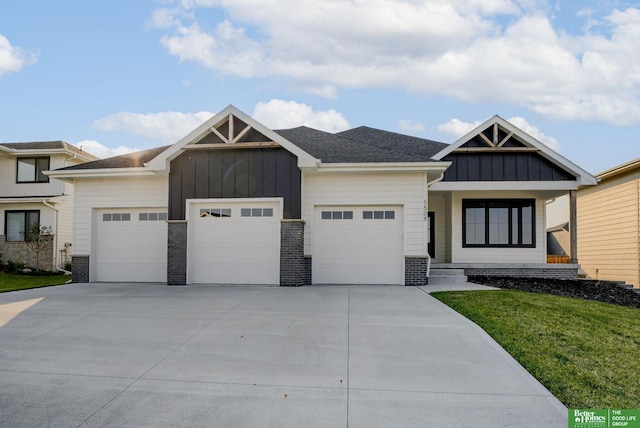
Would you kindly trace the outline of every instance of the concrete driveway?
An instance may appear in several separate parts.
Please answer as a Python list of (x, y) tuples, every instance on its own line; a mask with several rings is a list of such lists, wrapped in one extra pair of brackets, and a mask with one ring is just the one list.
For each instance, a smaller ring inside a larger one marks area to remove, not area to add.
[(63, 286), (0, 294), (0, 427), (64, 426), (305, 427), (567, 427), (567, 410), (478, 327), (434, 299), (421, 288), (382, 286), (309, 286), (300, 288), (199, 286), (173, 287), (156, 284), (74, 284)]

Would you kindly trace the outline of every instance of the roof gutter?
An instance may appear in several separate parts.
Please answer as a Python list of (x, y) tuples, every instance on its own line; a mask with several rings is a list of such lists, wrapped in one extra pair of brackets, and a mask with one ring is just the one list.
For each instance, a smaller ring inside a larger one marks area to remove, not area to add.
[(131, 168), (113, 168), (91, 169), (58, 170), (55, 170), (44, 172), (44, 174), (50, 177), (58, 179), (87, 178), (121, 177), (138, 176), (157, 176), (159, 173), (146, 167), (133, 167)]

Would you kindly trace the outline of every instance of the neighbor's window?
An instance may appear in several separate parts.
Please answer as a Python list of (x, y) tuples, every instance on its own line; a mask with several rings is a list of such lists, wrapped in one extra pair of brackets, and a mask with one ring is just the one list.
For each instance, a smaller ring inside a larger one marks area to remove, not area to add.
[(49, 178), (42, 172), (49, 170), (50, 164), (50, 157), (38, 157), (34, 158), (17, 158), (17, 183), (45, 183), (49, 182)]
[(36, 210), (32, 211), (5, 211), (5, 237), (6, 241), (25, 241), (26, 233), (33, 223), (39, 224), (40, 212)]
[(521, 200), (463, 200), (463, 247), (535, 247), (535, 227), (534, 222), (535, 200)]

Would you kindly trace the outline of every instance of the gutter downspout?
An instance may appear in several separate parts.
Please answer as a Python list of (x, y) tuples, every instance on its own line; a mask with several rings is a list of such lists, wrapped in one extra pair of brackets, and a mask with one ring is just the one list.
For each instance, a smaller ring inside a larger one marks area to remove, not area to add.
[(55, 231), (53, 239), (53, 252), (54, 266), (56, 269), (59, 267), (58, 260), (58, 249), (57, 244), (58, 236), (58, 209), (54, 207), (54, 206), (50, 204), (48, 199), (43, 199), (42, 202), (43, 204), (53, 210), (55, 214)]

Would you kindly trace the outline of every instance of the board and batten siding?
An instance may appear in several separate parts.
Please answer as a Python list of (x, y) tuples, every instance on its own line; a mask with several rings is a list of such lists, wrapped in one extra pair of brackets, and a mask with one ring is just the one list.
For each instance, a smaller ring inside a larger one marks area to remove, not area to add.
[[(510, 191), (503, 191), (499, 192), (453, 192), (452, 199), (451, 262), (458, 263), (546, 263), (546, 241), (545, 218), (545, 200), (538, 198), (530, 192)], [(535, 199), (535, 239), (536, 243), (535, 248), (519, 248), (515, 247), (495, 248), (487, 247), (475, 248), (463, 248), (462, 243), (462, 203), (463, 199)]]
[(127, 208), (144, 207), (167, 208), (168, 181), (166, 176), (151, 176), (149, 177), (122, 177), (87, 179), (76, 179), (74, 189), (75, 202), (74, 213), (74, 225), (73, 254), (80, 255), (90, 255), (92, 248), (91, 238), (94, 226), (94, 210), (98, 208)]
[(301, 198), (300, 171), (297, 165), (297, 157), (282, 148), (270, 149), (199, 150), (189, 150), (179, 156), (171, 162), (169, 208), (169, 220), (185, 220), (186, 199), (282, 197), (284, 201), (284, 210), (283, 214), (285, 219), (299, 219)]
[(500, 153), (497, 149), (495, 153), (455, 153), (447, 155), (443, 160), (453, 162), (445, 173), (443, 181), (554, 181), (575, 180), (575, 177), (536, 153)]
[(382, 174), (360, 173), (304, 173), (302, 179), (303, 196), (302, 203), (302, 217), (305, 221), (305, 255), (312, 254), (311, 230), (314, 226), (314, 206), (350, 206), (357, 205), (372, 206), (376, 205), (385, 206), (400, 205), (404, 207), (404, 256), (426, 256), (427, 246), (427, 233), (428, 223), (424, 218), (424, 206), (427, 195), (424, 173), (386, 173)]
[(636, 170), (601, 182), (597, 186), (580, 190), (577, 197), (578, 233), (578, 261), (589, 277), (594, 279), (624, 281), (636, 287), (640, 287), (640, 177), (640, 170)]

